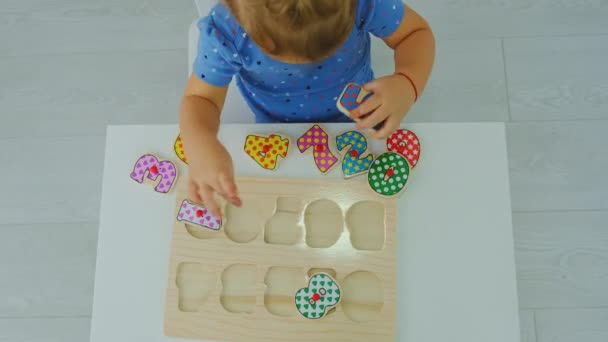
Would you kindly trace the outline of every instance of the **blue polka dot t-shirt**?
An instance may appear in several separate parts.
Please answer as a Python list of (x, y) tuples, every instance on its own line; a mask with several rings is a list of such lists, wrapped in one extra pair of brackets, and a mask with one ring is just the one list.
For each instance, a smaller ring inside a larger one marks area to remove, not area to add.
[(405, 6), (401, 0), (359, 0), (353, 30), (341, 47), (329, 57), (319, 62), (310, 64), (294, 64), (282, 62), (265, 54), (238, 23), (227, 7), (221, 3), (215, 6), (208, 15), (199, 21), (198, 26), (201, 32), (197, 57), (194, 64), (194, 73), (203, 81), (216, 86), (227, 86), (235, 76), (237, 85), (256, 117), (256, 122), (262, 123), (279, 122), (340, 122), (349, 121), (348, 117), (338, 112), (336, 105), (337, 98), (348, 82), (364, 84), (374, 79), (370, 58), (370, 34), (383, 38), (393, 34), (404, 18)]

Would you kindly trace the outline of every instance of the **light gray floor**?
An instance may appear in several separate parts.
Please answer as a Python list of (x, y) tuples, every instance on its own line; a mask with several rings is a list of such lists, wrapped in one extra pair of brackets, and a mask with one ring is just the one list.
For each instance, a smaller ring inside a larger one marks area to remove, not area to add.
[[(197, 14), (191, 0), (0, 0), (0, 155), (4, 161), (0, 173), (0, 341), (61, 342), (88, 341), (105, 128), (107, 123), (175, 123), (179, 95), (185, 79), (188, 27)], [(608, 2), (604, 0), (516, 0), (494, 1), (447, 0), (414, 0), (410, 4), (428, 17), (439, 38), (437, 66), (428, 92), (409, 117), (413, 121), (508, 121), (509, 154), (523, 342), (608, 342), (608, 181), (605, 176), (608, 165)]]

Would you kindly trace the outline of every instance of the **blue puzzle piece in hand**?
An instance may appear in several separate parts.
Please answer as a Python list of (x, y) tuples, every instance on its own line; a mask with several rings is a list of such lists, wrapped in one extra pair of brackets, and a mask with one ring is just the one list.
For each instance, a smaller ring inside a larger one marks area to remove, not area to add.
[(346, 87), (342, 95), (339, 100), (339, 102), (344, 108), (350, 112), (355, 109), (373, 95), (372, 93), (369, 93), (360, 100), (359, 99), (360, 94), (363, 89), (360, 85), (353, 83), (349, 83)]
[[(367, 93), (360, 100), (361, 92), (365, 92), (360, 84), (353, 83), (349, 83), (345, 88), (342, 94), (338, 100), (338, 109), (346, 115), (350, 117), (350, 112), (358, 107), (367, 100), (374, 94), (372, 93)], [(383, 127), (384, 121), (374, 126), (374, 130), (379, 130)]]

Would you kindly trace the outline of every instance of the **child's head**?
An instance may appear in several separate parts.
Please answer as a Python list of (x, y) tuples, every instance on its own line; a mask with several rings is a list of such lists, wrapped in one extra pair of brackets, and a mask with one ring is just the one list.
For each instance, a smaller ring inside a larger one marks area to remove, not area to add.
[(253, 40), (269, 54), (278, 57), (300, 62), (313, 62), (318, 61), (328, 56), (333, 52), (347, 39), (354, 25), (357, 0), (224, 0), (241, 25)]

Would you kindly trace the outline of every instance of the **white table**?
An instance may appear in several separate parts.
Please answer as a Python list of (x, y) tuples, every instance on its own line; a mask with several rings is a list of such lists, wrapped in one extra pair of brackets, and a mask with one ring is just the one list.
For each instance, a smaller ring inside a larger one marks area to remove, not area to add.
[[(419, 124), (406, 126), (418, 134), (422, 141), (422, 159), (399, 203), (398, 228), (399, 247), (398, 260), (398, 285), (400, 289), (398, 308), (398, 341), (417, 342), (465, 341), (470, 342), (519, 342), (518, 310), (504, 125), (496, 123), (481, 124)], [(156, 342), (179, 341), (163, 336), (164, 303), (175, 195), (157, 195), (150, 186), (137, 184), (128, 177), (134, 162), (143, 154), (150, 152), (178, 161), (171, 148), (178, 131), (176, 126), (114, 126), (108, 128), (106, 150), (91, 337), (91, 342)], [(251, 168), (253, 161), (240, 150), (246, 134), (279, 131), (295, 139), (307, 129), (308, 125), (290, 125), (273, 130), (267, 125), (224, 125), (220, 136), (233, 156), (237, 174), (247, 176), (304, 177), (341, 177), (339, 168), (326, 176), (321, 176), (314, 166), (311, 154), (300, 155), (293, 149), (276, 173), (266, 173), (260, 168)], [(350, 124), (324, 125), (329, 133), (335, 135), (352, 128)], [(374, 142), (371, 147), (376, 153), (385, 149), (383, 142)], [(363, 176), (351, 181), (365, 181)]]

